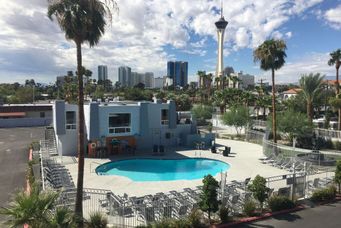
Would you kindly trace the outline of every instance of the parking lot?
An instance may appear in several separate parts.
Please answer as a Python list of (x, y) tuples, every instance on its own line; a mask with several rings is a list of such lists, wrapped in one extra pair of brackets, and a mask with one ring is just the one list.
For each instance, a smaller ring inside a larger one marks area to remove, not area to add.
[(29, 146), (32, 141), (38, 141), (44, 137), (44, 127), (38, 127), (36, 128), (4, 128), (0, 129), (0, 169), (1, 167), (0, 176), (0, 207), (5, 206), (8, 202), (12, 194), (17, 190), (25, 186), (25, 178), (27, 166), (28, 156), (28, 150)]

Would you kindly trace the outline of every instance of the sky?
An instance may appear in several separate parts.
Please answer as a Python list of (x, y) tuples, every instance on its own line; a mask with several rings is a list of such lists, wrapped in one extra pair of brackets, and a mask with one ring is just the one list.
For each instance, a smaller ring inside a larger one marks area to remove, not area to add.
[[(93, 78), (97, 78), (97, 65), (108, 65), (109, 80), (117, 81), (117, 66), (131, 66), (132, 71), (143, 72), (153, 71), (155, 77), (166, 75), (167, 60), (189, 61), (189, 81), (197, 80), (196, 71), (203, 70), (210, 72), (215, 72), (217, 60), (217, 36), (214, 22), (220, 18), (220, 0), (117, 0), (119, 10), (114, 14), (112, 22), (106, 27), (106, 31), (99, 44), (93, 48), (83, 44), (83, 66), (93, 71)], [(225, 31), (224, 48), (224, 65), (233, 67), (235, 71), (242, 71), (256, 76), (256, 82), (260, 79), (270, 79), (270, 72), (259, 70), (259, 64), (253, 62), (253, 50), (268, 38), (279, 38), (287, 42), (287, 55), (286, 64), (276, 72), (276, 83), (296, 83), (302, 74), (319, 73), (326, 75), (335, 75), (335, 67), (328, 66), (329, 53), (341, 47), (341, 0), (223, 0), (223, 16), (229, 23)], [(47, 83), (55, 82), (56, 75), (65, 75), (66, 71), (76, 69), (76, 51), (74, 42), (67, 40), (55, 21), (50, 21), (47, 15), (47, 0), (0, 0), (0, 83), (23, 82), (27, 79), (33, 78), (36, 82)]]

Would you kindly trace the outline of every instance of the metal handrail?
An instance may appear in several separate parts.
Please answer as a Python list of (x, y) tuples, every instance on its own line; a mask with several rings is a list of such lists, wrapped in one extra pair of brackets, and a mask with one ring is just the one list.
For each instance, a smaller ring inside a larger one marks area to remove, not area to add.
[(93, 171), (92, 166), (94, 164), (99, 165), (103, 164), (98, 162), (92, 161), (89, 166), (90, 166), (90, 173), (96, 173), (91, 171)]

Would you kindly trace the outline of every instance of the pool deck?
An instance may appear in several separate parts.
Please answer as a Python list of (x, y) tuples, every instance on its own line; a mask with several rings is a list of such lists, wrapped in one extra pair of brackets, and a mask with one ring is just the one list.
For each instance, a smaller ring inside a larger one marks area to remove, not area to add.
[[(268, 177), (278, 175), (287, 174), (288, 171), (279, 169), (266, 164), (262, 164), (259, 159), (264, 156), (262, 150), (262, 146), (255, 144), (239, 141), (221, 139), (217, 139), (216, 143), (222, 146), (227, 146), (231, 147), (231, 153), (229, 157), (225, 157), (220, 154), (213, 154), (208, 150), (184, 150), (172, 148), (166, 148), (165, 156), (153, 156), (151, 152), (137, 152), (135, 156), (131, 155), (132, 154), (126, 155), (113, 156), (109, 159), (99, 159), (85, 158), (84, 178), (84, 187), (88, 188), (105, 189), (113, 191), (114, 194), (122, 195), (125, 193), (131, 196), (140, 196), (150, 194), (154, 194), (158, 192), (167, 192), (173, 190), (180, 190), (187, 187), (191, 188), (202, 184), (202, 179), (194, 180), (161, 181), (143, 182), (135, 182), (126, 177), (118, 176), (98, 176), (94, 171), (97, 165), (112, 161), (124, 159), (141, 158), (168, 159), (194, 158), (195, 157), (207, 158), (219, 160), (229, 163), (231, 167), (227, 172), (227, 183), (233, 180), (242, 181), (249, 177), (253, 178), (258, 174), (264, 177)], [(76, 185), (77, 179), (77, 163), (73, 163), (64, 165), (68, 168), (73, 179)], [(216, 179), (220, 180), (221, 176), (220, 174), (216, 175)]]

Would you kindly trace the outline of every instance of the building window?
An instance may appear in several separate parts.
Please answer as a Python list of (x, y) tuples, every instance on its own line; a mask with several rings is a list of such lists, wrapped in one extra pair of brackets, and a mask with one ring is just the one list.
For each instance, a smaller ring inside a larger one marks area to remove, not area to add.
[(169, 123), (169, 116), (168, 114), (169, 110), (167, 109), (162, 109), (161, 112), (161, 125), (168, 125)]
[(45, 118), (45, 112), (40, 112), (40, 118)]
[(76, 129), (76, 112), (74, 111), (67, 111), (66, 114), (66, 129)]
[(127, 133), (131, 132), (131, 114), (129, 113), (117, 113), (113, 114), (109, 114), (109, 133), (112, 134)]

